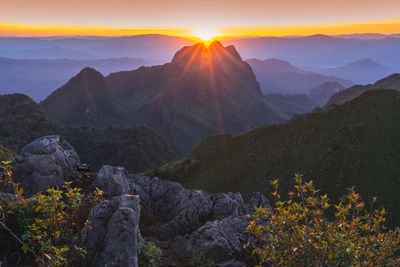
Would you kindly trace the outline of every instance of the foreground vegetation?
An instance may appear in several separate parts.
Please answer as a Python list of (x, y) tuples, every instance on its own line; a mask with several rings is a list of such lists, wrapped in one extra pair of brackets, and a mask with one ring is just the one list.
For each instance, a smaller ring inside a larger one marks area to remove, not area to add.
[(267, 195), (272, 191), (266, 177), (279, 177), (283, 181), (279, 192), (283, 194), (288, 191), (293, 183), (292, 177), (293, 173), (303, 173), (305, 177), (313, 177), (315, 184), (328, 194), (332, 200), (337, 201), (344, 194), (346, 189), (354, 185), (359, 193), (368, 198), (377, 195), (377, 205), (384, 205), (388, 212), (388, 221), (394, 225), (400, 225), (400, 198), (397, 187), (400, 174), (400, 92), (392, 90), (378, 90), (366, 92), (357, 98), (338, 106), (300, 116), (282, 124), (258, 127), (239, 136), (233, 136), (229, 134), (211, 136), (204, 139), (186, 156), (147, 174), (180, 182), (186, 187), (206, 190), (213, 192), (234, 192), (239, 191), (244, 194), (259, 191)]
[[(387, 231), (384, 226), (386, 212), (384, 208), (373, 209), (376, 198), (371, 199), (370, 208), (351, 187), (348, 192), (338, 204), (332, 207), (326, 194), (321, 194), (314, 186), (312, 182), (305, 183), (300, 175), (295, 175), (295, 181), (294, 190), (289, 193), (287, 200), (283, 200), (278, 192), (278, 180), (272, 181), (273, 195), (276, 199), (273, 210), (258, 208), (247, 230), (257, 238), (257, 242), (245, 245), (259, 258), (259, 267), (268, 262), (274, 266), (400, 266), (400, 228)], [(329, 214), (329, 210), (334, 211), (334, 215)]]

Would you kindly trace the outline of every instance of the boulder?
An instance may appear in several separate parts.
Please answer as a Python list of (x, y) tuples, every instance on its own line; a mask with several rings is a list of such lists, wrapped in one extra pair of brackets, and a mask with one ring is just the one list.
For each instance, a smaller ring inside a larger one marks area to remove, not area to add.
[(127, 174), (124, 167), (114, 167), (106, 165), (101, 168), (97, 176), (97, 177), (91, 186), (92, 189), (98, 188), (102, 190), (110, 196), (116, 196), (129, 193), (129, 184), (127, 178)]
[[(192, 249), (192, 258), (197, 259), (203, 257), (212, 259), (217, 263), (223, 263), (232, 260), (236, 254), (243, 252), (243, 245), (249, 242), (253, 242), (254, 239), (250, 233), (246, 232), (246, 228), (249, 224), (249, 219), (245, 216), (243, 217), (228, 217), (222, 220), (211, 221), (206, 223), (201, 227), (190, 235), (189, 238)], [(222, 265), (226, 267), (230, 265)]]
[(22, 186), (25, 194), (30, 195), (47, 189), (54, 186), (61, 185), (66, 181), (72, 178), (76, 175), (76, 169), (80, 162), (79, 158), (73, 147), (60, 136), (55, 135), (53, 136), (45, 136), (40, 138), (25, 146), (19, 155), (14, 158), (15, 165), (13, 170), (14, 180)]
[(82, 241), (88, 253), (86, 258), (87, 262), (87, 266), (115, 266), (138, 267), (138, 254), (140, 254), (142, 242), (139, 227), (140, 210), (139, 197), (132, 195), (120, 195), (104, 201), (97, 205), (91, 210), (88, 218), (89, 224), (82, 232)]

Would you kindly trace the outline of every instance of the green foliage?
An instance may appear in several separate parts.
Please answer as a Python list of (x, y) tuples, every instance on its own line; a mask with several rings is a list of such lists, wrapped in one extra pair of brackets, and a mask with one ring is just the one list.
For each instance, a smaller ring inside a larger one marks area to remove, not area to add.
[(138, 258), (139, 262), (139, 266), (148, 267), (154, 267), (159, 266), (160, 260), (162, 256), (162, 251), (153, 243), (148, 241), (144, 241), (142, 247), (142, 251)]
[(359, 193), (366, 197), (378, 196), (378, 205), (384, 205), (388, 212), (388, 223), (400, 225), (400, 195), (396, 186), (400, 175), (400, 101), (399, 92), (391, 90), (378, 90), (367, 92), (357, 98), (342, 105), (324, 110), (303, 115), (282, 124), (258, 127), (241, 135), (235, 136), (228, 134), (206, 137), (187, 155), (177, 161), (173, 161), (154, 171), (147, 174), (176, 181), (189, 188), (203, 189), (212, 192), (234, 192), (239, 191), (244, 194), (259, 191), (268, 195), (271, 191), (268, 181), (263, 177), (278, 177), (282, 180), (281, 193), (286, 194), (293, 183), (293, 173), (302, 173), (307, 177), (312, 177), (316, 185), (329, 195), (332, 200), (337, 201), (346, 192), (346, 188), (354, 185)]
[(103, 165), (123, 165), (128, 171), (139, 172), (151, 169), (159, 166), (175, 158), (175, 156), (170, 147), (166, 144), (162, 138), (157, 135), (150, 129), (144, 126), (117, 127), (99, 128), (80, 126), (63, 126), (50, 122), (47, 118), (42, 108), (27, 96), (18, 94), (0, 96), (0, 142), (7, 148), (3, 148), (0, 144), (0, 160), (12, 160), (13, 154), (9, 149), (18, 152), (26, 145), (36, 139), (43, 136), (57, 134), (62, 136), (73, 146), (80, 157), (81, 161), (90, 165), (93, 170), (98, 170)]
[(15, 197), (10, 199), (5, 197), (0, 197), (0, 212), (2, 215), (2, 221), (23, 243), (22, 248), (23, 252), (29, 256), (34, 256), (34, 262), (41, 266), (60, 266), (64, 265), (75, 266), (81, 264), (86, 255), (86, 251), (82, 248), (77, 246), (76, 242), (80, 231), (88, 221), (82, 220), (82, 209), (96, 205), (100, 200), (102, 192), (99, 189), (85, 196), (81, 193), (81, 189), (71, 187), (71, 182), (67, 182), (60, 188), (55, 187), (48, 189), (46, 193), (38, 193), (29, 198), (24, 198), (22, 188), (13, 182), (10, 162), (4, 162), (2, 168), (4, 172), (0, 181), (6, 188), (13, 188)]
[(400, 266), (400, 229), (386, 231), (384, 225), (386, 212), (384, 208), (373, 209), (376, 198), (371, 201), (371, 212), (366, 208), (366, 204), (362, 202), (359, 194), (355, 193), (354, 188), (350, 188), (348, 192), (338, 204), (334, 206), (334, 218), (328, 219), (331, 205), (326, 194), (321, 194), (314, 186), (312, 182), (303, 182), (302, 176), (295, 175), (294, 191), (289, 192), (287, 200), (283, 200), (278, 192), (278, 180), (271, 181), (271, 185), (274, 190), (272, 194), (276, 199), (275, 206), (272, 211), (262, 208), (256, 208), (256, 213), (247, 230), (257, 238), (257, 242), (244, 246), (252, 249), (252, 253), (258, 257), (260, 267), (266, 262), (276, 266)]

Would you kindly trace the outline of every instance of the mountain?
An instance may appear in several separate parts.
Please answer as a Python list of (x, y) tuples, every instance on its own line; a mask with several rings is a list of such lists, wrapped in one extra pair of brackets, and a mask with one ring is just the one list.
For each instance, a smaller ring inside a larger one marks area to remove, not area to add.
[(21, 93), (28, 95), (36, 101), (41, 101), (46, 97), (56, 88), (58, 88), (67, 82), (69, 78), (79, 72), (82, 68), (89, 67), (95, 68), (105, 75), (118, 71), (135, 69), (141, 66), (150, 64), (141, 58), (113, 58), (93, 60), (79, 60), (59, 59), (55, 60), (41, 59), (22, 59), (0, 58), (0, 94)]
[(73, 125), (89, 125), (99, 127), (114, 125), (124, 125), (143, 124), (148, 126), (164, 137), (179, 155), (184, 154), (203, 137), (209, 134), (227, 132), (238, 134), (259, 125), (284, 121), (288, 116), (274, 107), (263, 95), (255, 76), (249, 65), (242, 60), (236, 49), (232, 46), (223, 47), (219, 42), (213, 42), (207, 48), (202, 42), (192, 46), (184, 47), (175, 54), (171, 62), (160, 66), (142, 67), (137, 70), (113, 73), (105, 77), (93, 69), (86, 68), (68, 82), (45, 99), (41, 104), (51, 120), (62, 124)]
[(110, 58), (121, 58), (128, 57), (141, 58), (147, 61), (156, 62), (160, 64), (170, 60), (175, 51), (183, 46), (193, 44), (194, 41), (181, 37), (155, 34), (114, 37), (50, 37), (46, 38), (30, 37), (0, 37), (0, 57), (4, 57), (18, 59), (61, 59), (88, 60)]
[(379, 89), (389, 89), (400, 90), (400, 74), (393, 74), (378, 81), (373, 84), (363, 85), (356, 85), (332, 95), (328, 102), (326, 103), (325, 108), (335, 104), (337, 105), (350, 100), (360, 95), (366, 91), (370, 90)]
[(369, 58), (391, 68), (399, 68), (400, 56), (398, 49), (400, 45), (400, 38), (394, 38), (392, 37), (377, 39), (343, 38), (333, 36), (319, 35), (314, 36), (275, 37), (271, 36), (246, 38), (228, 40), (224, 40), (224, 45), (234, 45), (244, 59), (257, 58), (277, 58), (291, 62), (291, 63), (304, 69), (310, 66), (317, 66), (320, 68), (325, 68), (344, 65), (350, 62), (356, 61), (363, 58)]
[(310, 112), (317, 107), (317, 104), (310, 99), (307, 95), (303, 94), (284, 95), (282, 94), (268, 94), (264, 96), (273, 104), (286, 113), (291, 117), (294, 115), (302, 114)]
[(395, 72), (393, 69), (389, 68), (378, 63), (368, 58), (352, 62), (340, 67), (334, 68), (327, 68), (318, 70), (322, 73), (327, 75), (331, 75), (345, 79), (351, 80), (357, 83), (365, 84), (366, 83), (370, 83), (389, 75)]
[[(0, 95), (0, 134), (0, 141), (7, 149), (7, 154), (11, 154), (8, 149), (18, 152), (27, 144), (40, 137), (46, 135), (61, 135), (70, 143), (74, 146), (83, 163), (89, 163), (93, 170), (97, 170), (104, 164), (124, 166), (129, 170), (137, 172), (144, 171), (161, 165), (175, 158), (174, 154), (164, 140), (147, 127), (141, 126), (100, 128), (63, 126), (50, 122), (42, 108), (27, 96), (20, 94), (14, 94), (10, 95)], [(3, 153), (0, 150), (0, 158)]]
[(310, 99), (315, 103), (321, 106), (325, 105), (331, 96), (336, 93), (345, 89), (345, 87), (340, 84), (336, 82), (325, 82), (319, 86), (312, 89), (309, 94), (308, 97)]
[(293, 181), (293, 173), (302, 173), (306, 179), (314, 180), (317, 185), (333, 199), (336, 199), (345, 193), (346, 188), (354, 185), (356, 189), (366, 200), (373, 196), (378, 196), (379, 204), (384, 204), (391, 220), (400, 221), (399, 203), (400, 199), (397, 188), (400, 175), (400, 103), (400, 93), (395, 90), (371, 90), (352, 100), (338, 106), (296, 117), (286, 123), (259, 127), (234, 138), (231, 134), (210, 136), (202, 140), (189, 154), (150, 173), (152, 175), (177, 181), (190, 188), (198, 188), (214, 192), (238, 191), (249, 194), (250, 192), (259, 191), (266, 193), (270, 192), (269, 181), (276, 178), (281, 179), (282, 192), (287, 192)]
[(308, 94), (312, 88), (316, 87), (325, 82), (336, 82), (341, 84), (346, 87), (353, 85), (351, 81), (325, 75), (305, 71), (297, 68), (286, 61), (275, 59), (260, 60), (256, 59), (246, 60), (252, 68), (260, 84), (262, 91), (266, 94), (270, 93), (291, 94)]

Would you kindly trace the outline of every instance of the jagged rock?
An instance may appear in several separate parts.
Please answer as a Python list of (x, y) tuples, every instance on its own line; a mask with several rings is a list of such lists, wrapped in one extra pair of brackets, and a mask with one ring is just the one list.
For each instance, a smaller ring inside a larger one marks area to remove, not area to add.
[(129, 266), (138, 267), (138, 259), (137, 257), (141, 250), (141, 237), (139, 227), (140, 210), (139, 197), (132, 195), (120, 195), (104, 201), (96, 206), (91, 210), (88, 218), (89, 222), (89, 226), (82, 231), (82, 241), (88, 253), (87, 258), (87, 266)]
[(96, 179), (93, 183), (91, 187), (93, 189), (97, 187), (105, 192), (111, 196), (116, 196), (129, 193), (129, 184), (127, 178), (127, 174), (124, 167), (114, 167), (106, 165), (101, 168), (98, 174)]
[(144, 213), (146, 213), (161, 217), (165, 223), (161, 225), (157, 233), (157, 237), (161, 240), (169, 240), (176, 236), (193, 232), (206, 222), (231, 216), (237, 216), (244, 215), (249, 213), (248, 204), (245, 203), (240, 193), (227, 193), (211, 194), (201, 190), (188, 190), (178, 183), (157, 178), (149, 179), (151, 178), (134, 175), (129, 175), (130, 193), (139, 195), (141, 199), (141, 203)]
[(15, 157), (15, 165), (13, 171), (15, 181), (21, 184), (24, 189), (25, 194), (32, 194), (41, 191), (43, 191), (53, 186), (62, 185), (63, 183), (76, 175), (76, 168), (80, 162), (79, 158), (72, 146), (59, 136), (55, 135), (53, 136), (45, 136), (40, 138), (25, 146), (19, 155)]
[[(254, 240), (250, 233), (246, 232), (246, 228), (249, 224), (247, 217), (228, 217), (222, 220), (211, 221), (206, 223), (196, 231), (189, 236), (192, 249), (192, 257), (195, 259), (202, 257), (213, 259), (217, 263), (222, 263), (231, 260), (236, 253), (242, 252), (244, 243), (253, 242)], [(226, 267), (231, 265), (222, 265)]]

